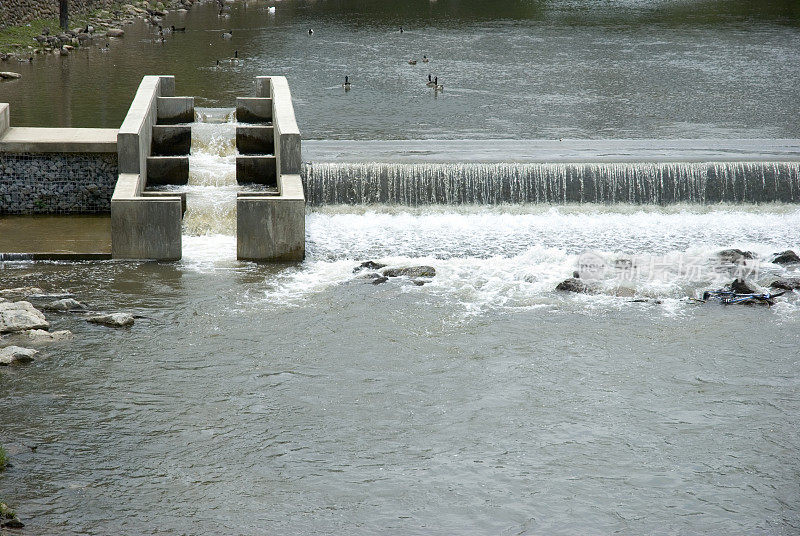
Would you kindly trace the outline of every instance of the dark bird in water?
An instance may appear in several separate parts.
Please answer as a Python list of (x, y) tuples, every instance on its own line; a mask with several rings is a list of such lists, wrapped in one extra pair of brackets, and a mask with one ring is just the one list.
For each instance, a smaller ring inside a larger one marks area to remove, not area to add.
[(415, 60), (411, 59), (413, 60), (408, 60), (408, 64), (411, 65), (415, 65), (417, 64), (417, 60)]
[(424, 55), (422, 60), (424, 64), (429, 62), (429, 59)]
[(108, 52), (109, 50), (109, 44), (107, 43), (106, 42), (105, 46), (100, 49), (102, 53), (103, 52)]
[(185, 32), (186, 30), (186, 28), (185, 27), (177, 28), (173, 25), (171, 27), (172, 32)]
[(218, 58), (216, 61), (216, 66), (219, 66), (220, 65), (220, 61)]
[(404, 30), (402, 26), (399, 29), (399, 31), (401, 34), (404, 33)]
[(351, 88), (351, 84), (349, 81), (349, 77), (347, 76), (345, 76), (345, 81), (343, 85), (342, 83), (342, 87), (347, 91), (349, 91)]
[(309, 35), (311, 35), (315, 32), (314, 31), (313, 29), (309, 29), (308, 32)]
[(228, 30), (228, 31), (223, 33), (221, 37), (224, 39), (231, 39), (232, 37), (232, 30)]

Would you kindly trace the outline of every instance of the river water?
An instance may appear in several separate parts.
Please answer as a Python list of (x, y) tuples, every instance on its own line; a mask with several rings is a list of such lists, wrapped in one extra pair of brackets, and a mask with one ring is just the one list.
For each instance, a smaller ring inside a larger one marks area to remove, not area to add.
[[(235, 208), (233, 96), (249, 94), (254, 74), (288, 73), (301, 130), (318, 153), (336, 154), (357, 139), (434, 138), (458, 140), (446, 153), (509, 151), (509, 138), (560, 137), (621, 138), (797, 138), (798, 74), (785, 59), (797, 53), (798, 16), (791, 2), (755, 7), (743, 2), (567, 2), (563, 3), (385, 2), (369, 11), (362, 2), (282, 2), (271, 19), (264, 3), (233, 5), (230, 18), (220, 20), (210, 4), (185, 15), (187, 30), (157, 49), (134, 26), (110, 53), (36, 63), (18, 85), (6, 84), (14, 123), (118, 126), (140, 76), (148, 71), (178, 74), (178, 93), (202, 96), (193, 134), (182, 262), (0, 262), (0, 288), (34, 285), (51, 292), (70, 291), (94, 310), (130, 312), (139, 316), (131, 329), (115, 330), (86, 323), (79, 315), (47, 313), (53, 329), (72, 329), (74, 342), (46, 347), (30, 366), (0, 369), (0, 439), (15, 466), (0, 474), (1, 499), (16, 507), (31, 534), (571, 534), (796, 534), (800, 529), (800, 392), (800, 298), (791, 292), (771, 308), (700, 305), (687, 299), (731, 281), (736, 270), (716, 255), (730, 246), (756, 253), (750, 279), (765, 286), (777, 276), (800, 276), (800, 267), (770, 264), (773, 252), (800, 248), (800, 209), (797, 204), (709, 203), (462, 203), (319, 204), (307, 210), (307, 259), (301, 264), (272, 266), (235, 261)], [(421, 287), (403, 277), (375, 286), (353, 269), (367, 259), (395, 266), (432, 265), (437, 275)], [(588, 253), (606, 266), (595, 295), (574, 295), (554, 291)], [(425, 71), (403, 62), (410, 53), (448, 59), (445, 92), (437, 95), (411, 87)], [(244, 62), (212, 65), (238, 48)], [(347, 95), (337, 86), (344, 71), (356, 85)], [(234, 27), (232, 43), (223, 43), (216, 31)], [(26, 105), (22, 91), (51, 96)], [(788, 154), (773, 140), (766, 159)], [(415, 163), (428, 151), (409, 141)], [(724, 148), (709, 143), (716, 160), (726, 161)], [(459, 140), (491, 137), (507, 141), (484, 144)], [(646, 60), (648, 48), (664, 51), (659, 60)], [(80, 99), (63, 76), (87, 90)], [(91, 97), (102, 86), (114, 97)], [(598, 154), (617, 145), (598, 141)], [(434, 162), (455, 166), (450, 155)]]

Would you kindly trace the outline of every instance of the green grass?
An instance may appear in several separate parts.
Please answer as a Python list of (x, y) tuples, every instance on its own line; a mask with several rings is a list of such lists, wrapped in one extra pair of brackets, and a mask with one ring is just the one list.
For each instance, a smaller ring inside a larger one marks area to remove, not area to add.
[(8, 455), (5, 449), (0, 445), (0, 471), (1, 471), (7, 467), (8, 463)]
[[(37, 47), (41, 46), (32, 38), (41, 34), (43, 29), (48, 26), (50, 33), (56, 35), (61, 33), (58, 18), (49, 18), (47, 19), (37, 19), (25, 24), (18, 26), (13, 26), (0, 29), (0, 53), (10, 52), (22, 55), (29, 54), (30, 50), (26, 47), (31, 46)], [(102, 10), (95, 10), (91, 12), (83, 14), (70, 14), (69, 23), (69, 28), (76, 28), (84, 26), (88, 23), (90, 18), (94, 16)], [(120, 3), (103, 9), (102, 11), (112, 12), (124, 4)], [(10, 46), (13, 44), (23, 45), (18, 48)]]

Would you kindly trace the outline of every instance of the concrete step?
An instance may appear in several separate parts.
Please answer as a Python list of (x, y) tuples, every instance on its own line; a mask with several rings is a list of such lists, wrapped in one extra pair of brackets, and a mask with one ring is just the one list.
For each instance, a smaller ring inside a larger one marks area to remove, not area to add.
[(184, 185), (188, 183), (189, 167), (189, 161), (187, 156), (149, 156), (147, 159), (147, 186), (170, 185)]
[(237, 183), (242, 184), (251, 183), (277, 187), (277, 179), (276, 160), (275, 156), (260, 156), (240, 155), (236, 157), (236, 177)]
[(274, 155), (274, 130), (272, 126), (260, 125), (256, 126), (236, 126), (236, 147), (240, 154), (249, 155)]
[(145, 190), (141, 192), (141, 197), (180, 197), (181, 201), (182, 215), (186, 213), (186, 192), (155, 191)]
[(157, 125), (169, 125), (194, 122), (195, 118), (194, 107), (194, 97), (157, 97)]
[(189, 154), (191, 147), (191, 126), (155, 125), (152, 129), (151, 156), (172, 156), (185, 155)]
[(259, 97), (237, 97), (236, 102), (236, 121), (242, 123), (272, 123), (272, 99)]

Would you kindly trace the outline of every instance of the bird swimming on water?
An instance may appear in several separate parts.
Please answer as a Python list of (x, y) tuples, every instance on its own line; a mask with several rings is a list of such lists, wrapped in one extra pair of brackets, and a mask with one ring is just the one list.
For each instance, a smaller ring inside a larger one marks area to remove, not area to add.
[(349, 77), (347, 76), (345, 76), (345, 81), (342, 85), (342, 87), (346, 90), (344, 91), (349, 91), (351, 88), (351, 84), (349, 81)]
[(314, 31), (313, 29), (309, 29), (308, 32), (309, 35), (311, 35), (315, 32)]
[(423, 55), (423, 60), (422, 58), (423, 63), (428, 63), (429, 61), (429, 60), (426, 55)]
[(186, 27), (176, 28), (173, 24), (171, 27), (172, 32), (184, 32), (186, 31)]
[(431, 87), (435, 87), (436, 84), (435, 83), (432, 78), (430, 74), (428, 76), (428, 80), (426, 84), (426, 86)]
[(417, 60), (411, 59), (413, 60), (408, 60), (408, 64), (411, 65), (415, 65), (417, 64)]
[(228, 30), (228, 31), (223, 33), (221, 37), (224, 39), (231, 39), (232, 37), (232, 30)]

